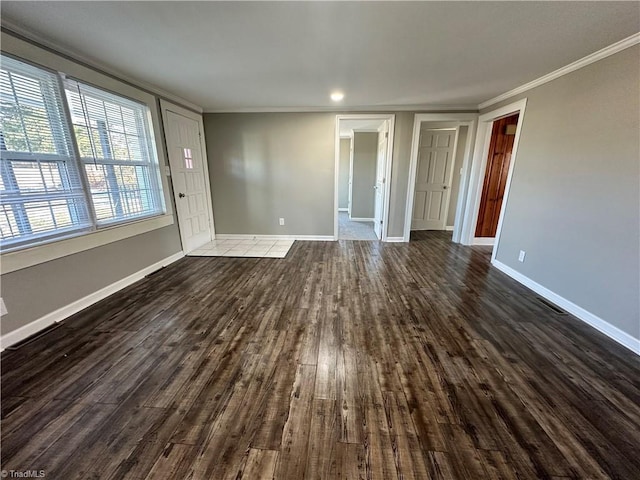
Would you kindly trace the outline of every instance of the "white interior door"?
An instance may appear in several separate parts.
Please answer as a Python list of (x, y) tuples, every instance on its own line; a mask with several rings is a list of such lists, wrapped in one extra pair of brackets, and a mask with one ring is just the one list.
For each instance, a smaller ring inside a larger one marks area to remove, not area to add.
[(210, 220), (210, 206), (205, 155), (201, 143), (201, 122), (171, 110), (164, 110), (165, 129), (171, 173), (180, 231), (183, 247), (185, 254), (211, 241), (212, 237), (212, 226)]
[(374, 186), (375, 190), (374, 209), (374, 230), (378, 239), (382, 239), (382, 229), (384, 201), (384, 190), (387, 151), (388, 141), (388, 123), (386, 120), (378, 136), (378, 146), (376, 168), (376, 182)]
[(447, 207), (449, 203), (451, 176), (454, 160), (456, 129), (425, 129), (420, 131), (414, 201), (411, 230), (444, 230), (447, 216)]

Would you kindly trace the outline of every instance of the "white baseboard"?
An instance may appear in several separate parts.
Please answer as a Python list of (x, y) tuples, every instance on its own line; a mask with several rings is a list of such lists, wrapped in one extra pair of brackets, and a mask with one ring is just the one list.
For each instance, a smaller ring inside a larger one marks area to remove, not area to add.
[(0, 351), (23, 340), (28, 337), (46, 328), (55, 323), (59, 322), (134, 283), (151, 273), (182, 258), (185, 254), (181, 251), (149, 266), (101, 289), (54, 311), (30, 323), (8, 333), (0, 337)]
[(387, 237), (385, 241), (389, 243), (396, 243), (405, 242), (404, 237)]
[(454, 230), (454, 226), (445, 226), (445, 231), (452, 231)]
[(581, 307), (555, 293), (499, 261), (493, 259), (492, 264), (498, 269), (520, 283), (529, 288), (546, 299), (583, 321), (633, 352), (640, 355), (640, 339), (637, 339), (604, 320)]
[(495, 238), (491, 237), (474, 237), (473, 240), (472, 245), (479, 246), (493, 246), (495, 242)]
[(350, 217), (351, 222), (352, 221), (363, 222), (373, 222), (374, 220), (374, 218), (355, 217)]
[(341, 212), (348, 212), (348, 208), (344, 207), (346, 208), (338, 208), (338, 211)]
[(320, 236), (306, 235), (273, 235), (251, 234), (216, 234), (215, 239), (223, 240), (227, 239), (236, 240), (289, 240), (312, 241), (334, 241), (334, 237), (331, 235)]

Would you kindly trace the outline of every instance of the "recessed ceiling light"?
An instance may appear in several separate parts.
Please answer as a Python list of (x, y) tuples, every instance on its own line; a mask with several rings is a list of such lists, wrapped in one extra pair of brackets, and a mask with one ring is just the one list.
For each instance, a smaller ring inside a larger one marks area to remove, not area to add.
[(344, 97), (344, 93), (340, 92), (332, 92), (330, 96), (331, 100), (337, 102), (341, 101)]

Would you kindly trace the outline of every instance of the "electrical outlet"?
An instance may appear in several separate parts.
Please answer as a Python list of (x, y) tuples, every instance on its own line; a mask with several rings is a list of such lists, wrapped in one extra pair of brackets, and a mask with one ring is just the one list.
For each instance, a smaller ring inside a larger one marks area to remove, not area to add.
[(280, 226), (284, 226), (285, 224), (285, 219), (283, 218), (279, 218), (279, 224)]
[(519, 262), (524, 262), (526, 254), (526, 252), (522, 250), (520, 250), (518, 258)]
[(3, 299), (1, 297), (0, 300), (0, 316), (3, 316), (8, 313), (6, 306)]

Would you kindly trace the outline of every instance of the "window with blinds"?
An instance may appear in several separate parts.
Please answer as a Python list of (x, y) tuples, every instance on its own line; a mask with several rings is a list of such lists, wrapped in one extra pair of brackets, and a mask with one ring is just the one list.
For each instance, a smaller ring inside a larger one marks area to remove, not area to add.
[(150, 113), (147, 105), (71, 80), (62, 81), (58, 74), (3, 55), (0, 64), (0, 245), (3, 250), (18, 248), (164, 213), (164, 203), (154, 142), (150, 126)]
[(98, 224), (106, 224), (143, 216), (154, 215), (162, 212), (164, 207), (159, 182), (157, 163), (150, 133), (147, 106), (72, 80), (66, 80), (65, 87), (72, 123), (80, 155), (85, 171)]
[(0, 91), (0, 197), (1, 201), (0, 220), (0, 230), (3, 247), (13, 246), (89, 228), (91, 224), (86, 198), (75, 159), (72, 138), (65, 116), (58, 76), (54, 73), (3, 56), (0, 71), (1, 76)]

